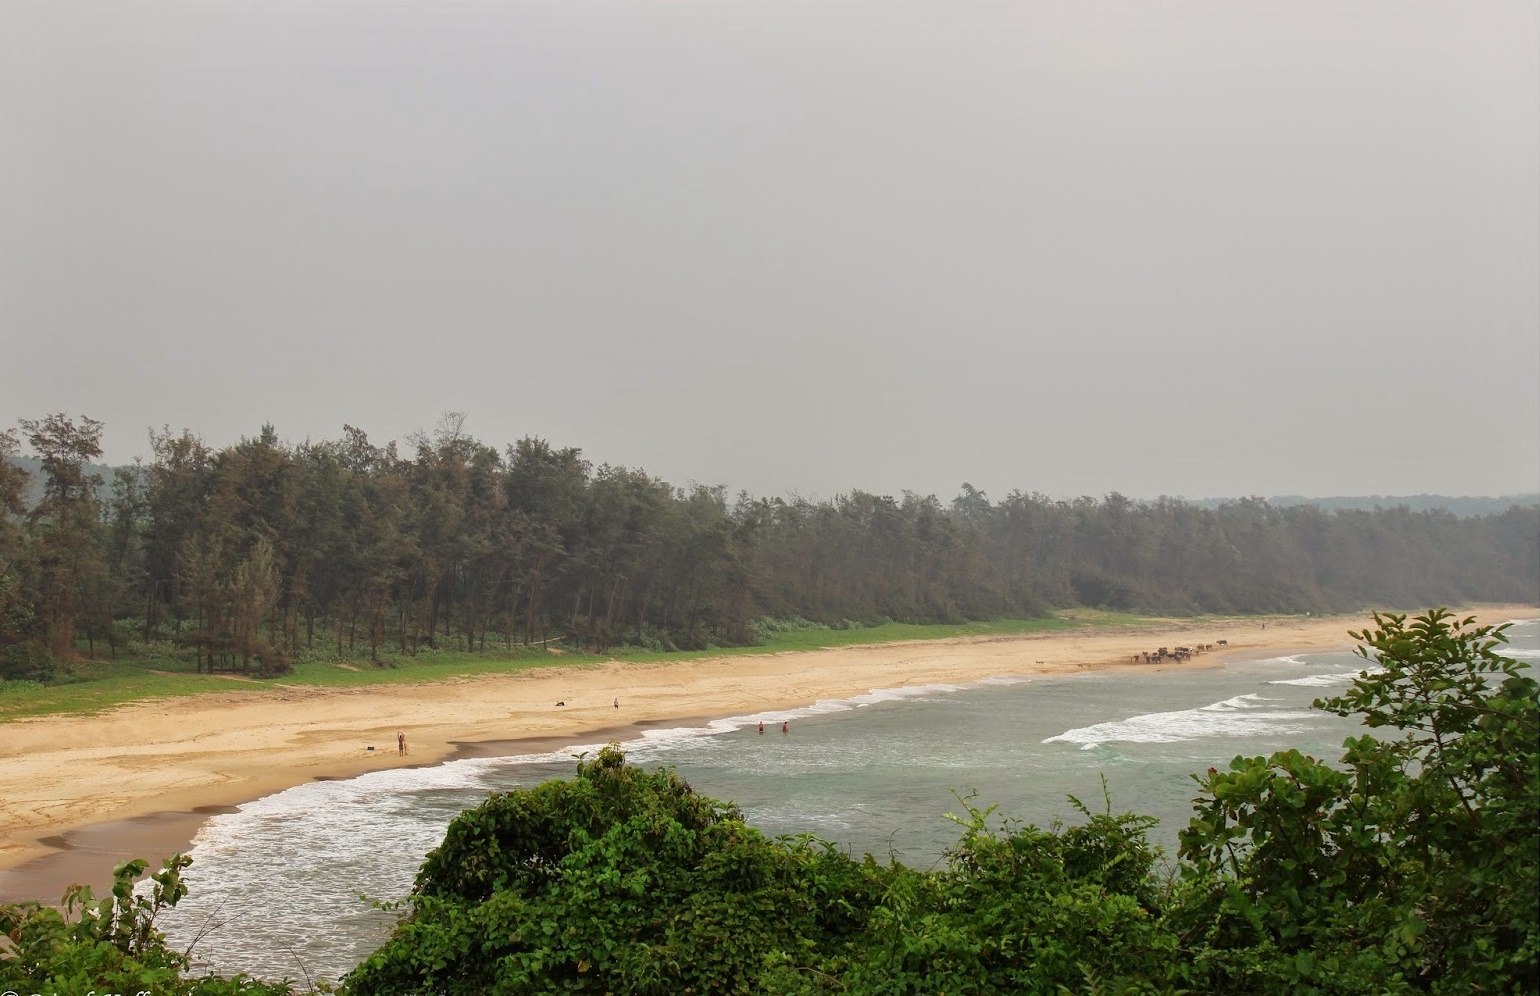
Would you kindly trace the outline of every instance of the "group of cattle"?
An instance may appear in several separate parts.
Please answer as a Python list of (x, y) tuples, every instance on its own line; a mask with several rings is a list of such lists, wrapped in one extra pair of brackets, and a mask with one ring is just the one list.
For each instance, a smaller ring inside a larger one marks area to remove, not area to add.
[(1156, 651), (1133, 655), (1133, 663), (1142, 663), (1149, 664), (1169, 660), (1181, 662), (1187, 660), (1200, 653), (1227, 646), (1228, 640), (1220, 640), (1215, 643), (1198, 644), (1190, 647), (1186, 646), (1179, 646), (1174, 648), (1160, 647)]

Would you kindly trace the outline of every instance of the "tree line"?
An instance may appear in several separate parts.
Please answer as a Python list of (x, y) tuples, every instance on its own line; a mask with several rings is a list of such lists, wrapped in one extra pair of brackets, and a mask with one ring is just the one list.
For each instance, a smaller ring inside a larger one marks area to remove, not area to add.
[[(625, 644), (684, 649), (756, 643), (766, 619), (803, 620), (834, 626), (885, 621), (942, 622), (1037, 615), (1073, 605), (1170, 614), (1331, 611), (1365, 606), (1540, 600), (1540, 506), (1469, 518), (1404, 508), (1330, 511), (1245, 498), (1208, 509), (1173, 499), (1137, 503), (1119, 494), (1066, 501), (1016, 490), (996, 501), (966, 483), (950, 502), (909, 492), (896, 497), (854, 491), (821, 501), (728, 495), (723, 487), (678, 487), (638, 469), (592, 464), (577, 450), (526, 437), (500, 450), (467, 435), (461, 415), (449, 415), (432, 431), (380, 447), (351, 425), (335, 440), (286, 445), (271, 427), (218, 451), (190, 432), (152, 431), (150, 461), (114, 469), (110, 483), (89, 469), (100, 453), (102, 422), (52, 413), (0, 434), (0, 677), (45, 679), (79, 652), (117, 654), (124, 645), (172, 642), (202, 669), (282, 673), (299, 654), (379, 658), (437, 647), (480, 651), (559, 640), (598, 651)], [(40, 491), (18, 462), (24, 442), (39, 463)]]

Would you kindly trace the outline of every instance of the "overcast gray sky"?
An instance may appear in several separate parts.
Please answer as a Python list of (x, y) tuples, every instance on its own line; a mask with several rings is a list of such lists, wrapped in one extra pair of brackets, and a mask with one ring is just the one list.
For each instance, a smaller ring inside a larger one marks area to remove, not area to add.
[(712, 0), (381, 4), (372, 2), (8, 2), (0, 4), (0, 421), (61, 411), (104, 419), (109, 462), (147, 455), (148, 426), (188, 427), (219, 448), (272, 422), (284, 440), (336, 438), (348, 422), (382, 443), (464, 410), (469, 433), (498, 447), (530, 434), (671, 480), (821, 498), (852, 489), (953, 495), (964, 480), (998, 497), (1015, 488), (1058, 495), (1491, 494), (1540, 489), (1540, 4), (1532, 2), (877, 2)]

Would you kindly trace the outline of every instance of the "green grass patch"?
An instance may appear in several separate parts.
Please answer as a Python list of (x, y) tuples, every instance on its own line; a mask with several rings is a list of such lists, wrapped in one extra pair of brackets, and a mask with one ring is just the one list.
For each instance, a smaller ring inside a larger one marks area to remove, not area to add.
[(566, 664), (598, 661), (606, 658), (572, 654), (554, 655), (537, 648), (517, 648), (510, 652), (504, 649), (483, 652), (461, 651), (425, 651), (415, 656), (390, 657), (379, 663), (364, 661), (338, 663), (310, 661), (296, 663), (291, 674), (268, 680), (272, 683), (294, 686), (345, 687), (421, 683), (458, 677), (488, 674), (504, 674)]
[(113, 669), (123, 672), (107, 677), (45, 684), (0, 681), (0, 720), (59, 714), (88, 714), (103, 711), (122, 704), (146, 699), (183, 696), (235, 690), (262, 690), (272, 686), (253, 681), (240, 681), (218, 676), (156, 673), (153, 667), (122, 664)]
[(1055, 615), (1058, 619), (1077, 625), (1103, 627), (1119, 627), (1147, 625), (1176, 622), (1172, 619), (1139, 615), (1131, 613), (1110, 610), (1089, 608), (1072, 608), (1058, 611)]
[(894, 642), (969, 637), (1026, 635), (1070, 630), (1078, 627), (1077, 623), (1069, 619), (1051, 618), (983, 621), (958, 624), (914, 624), (890, 622), (874, 626), (854, 626), (838, 629), (801, 629), (772, 633), (763, 647), (742, 649), (749, 652), (760, 651), (778, 652)]
[(268, 693), (287, 686), (354, 687), (421, 683), (490, 674), (507, 674), (547, 667), (596, 665), (613, 659), (646, 666), (713, 657), (727, 658), (896, 642), (972, 637), (1000, 637), (1155, 624), (1163, 620), (1130, 614), (1077, 609), (1038, 619), (1014, 619), (930, 625), (889, 622), (870, 626), (848, 622), (837, 628), (796, 621), (765, 624), (763, 645), (668, 652), (621, 646), (603, 654), (549, 651), (541, 647), (496, 648), (483, 652), (441, 650), (389, 657), (382, 662), (305, 660), (296, 663), (292, 673), (279, 678), (255, 680), (236, 675), (195, 673), (191, 660), (167, 653), (128, 660), (90, 660), (73, 663), (63, 681), (50, 683), (0, 681), (0, 721), (53, 714), (91, 714), (133, 701), (225, 692)]

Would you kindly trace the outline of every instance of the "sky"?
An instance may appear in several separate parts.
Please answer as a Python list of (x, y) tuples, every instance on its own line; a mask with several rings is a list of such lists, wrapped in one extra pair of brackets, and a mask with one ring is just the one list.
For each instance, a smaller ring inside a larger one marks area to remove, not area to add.
[(996, 498), (1015, 490), (1053, 495), (1506, 494), (1540, 490), (1540, 2), (844, 2), (840, 0), (523, 0), (384, 4), (354, 0), (93, 3), (0, 3), (0, 427), (56, 411), (102, 419), (105, 462), (149, 457), (149, 428), (189, 429), (218, 449), (272, 425), (286, 442), (340, 438), (346, 423), (384, 444), (463, 411), (468, 434), (499, 448), (529, 435), (680, 484), (822, 500), (852, 490), (954, 496), (964, 481)]

